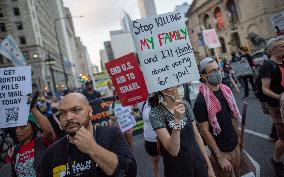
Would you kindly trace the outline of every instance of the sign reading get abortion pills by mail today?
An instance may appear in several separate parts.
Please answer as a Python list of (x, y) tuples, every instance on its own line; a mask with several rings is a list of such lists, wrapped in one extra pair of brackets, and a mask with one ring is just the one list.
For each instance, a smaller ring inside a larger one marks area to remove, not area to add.
[(27, 104), (28, 97), (27, 95), (32, 92), (31, 67), (31, 66), (23, 66), (19, 67), (0, 68), (0, 128), (5, 128), (26, 125), (27, 123), (29, 112), (30, 106), (31, 105)]
[(135, 55), (131, 53), (114, 60), (113, 60), (109, 62), (105, 65), (113, 83), (116, 92), (123, 106), (127, 106), (136, 104), (143, 101), (147, 100), (148, 93), (147, 90), (143, 74), (137, 62)]
[(148, 91), (150, 93), (162, 90), (191, 81), (199, 79), (199, 74), (194, 56), (194, 55), (187, 29), (185, 23), (184, 14), (177, 12), (168, 13), (157, 16), (131, 21), (130, 24), (131, 31), (139, 58), (140, 63), (145, 79)]

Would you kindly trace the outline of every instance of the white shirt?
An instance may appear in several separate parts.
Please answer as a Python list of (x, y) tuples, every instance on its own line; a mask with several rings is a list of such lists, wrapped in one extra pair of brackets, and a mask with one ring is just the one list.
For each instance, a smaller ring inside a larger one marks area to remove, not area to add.
[[(153, 142), (157, 142), (157, 135), (156, 133), (153, 129), (150, 122), (149, 117), (149, 113), (150, 115), (151, 108), (148, 103), (148, 100), (145, 105), (144, 106), (144, 108), (143, 105), (144, 103), (145, 102), (138, 103), (138, 105), (137, 105), (140, 112), (141, 112), (144, 123), (143, 130), (144, 128), (144, 138), (146, 141)], [(142, 106), (143, 108), (143, 110), (142, 111)]]

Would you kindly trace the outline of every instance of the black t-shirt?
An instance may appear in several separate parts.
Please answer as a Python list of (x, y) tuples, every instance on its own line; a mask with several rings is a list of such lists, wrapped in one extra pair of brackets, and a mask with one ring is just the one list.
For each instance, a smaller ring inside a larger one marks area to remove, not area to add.
[[(83, 153), (73, 144), (69, 143), (66, 136), (64, 136), (50, 147), (47, 150), (41, 162), (42, 165), (40, 169), (40, 177), (47, 177), (55, 176), (66, 177), (75, 176), (86, 177), (105, 177), (107, 176), (97, 164), (91, 159), (89, 155)], [(124, 174), (128, 177), (136, 175), (136, 163), (133, 155), (130, 153), (128, 145), (119, 129), (112, 127), (96, 127), (96, 141), (99, 145), (108, 150), (114, 153), (118, 156), (119, 164), (114, 175), (112, 175), (116, 177), (120, 173)], [(68, 164), (72, 163), (72, 171), (70, 171), (70, 167)]]
[(98, 92), (94, 90), (92, 94), (89, 94), (86, 92), (83, 93), (86, 97), (91, 105), (92, 103), (93, 105), (93, 101), (94, 103), (96, 99), (101, 97), (101, 94)]
[[(281, 65), (276, 63), (272, 60), (265, 60), (260, 70), (260, 78), (270, 78), (271, 80), (270, 89), (277, 94), (282, 94), (280, 93), (284, 92), (284, 88), (281, 84), (282, 78), (282, 74), (279, 67), (284, 67)], [(273, 107), (279, 107), (280, 102), (278, 100), (267, 96), (266, 100), (269, 105)]]
[[(213, 135), (213, 129), (209, 122), (209, 130), (213, 136), (217, 145), (222, 152), (231, 152), (237, 146), (238, 142), (237, 134), (236, 133), (234, 128), (232, 124), (232, 116), (231, 111), (228, 105), (226, 100), (221, 91), (222, 90), (218, 90), (218, 91), (213, 92), (216, 97), (219, 101), (221, 105), (222, 110), (221, 111), (217, 113), (216, 117), (218, 122), (221, 129), (221, 132), (217, 136)], [(196, 101), (193, 109), (196, 120), (201, 123), (204, 122), (209, 121), (208, 118), (208, 113), (205, 100), (203, 94), (199, 93), (196, 99)]]

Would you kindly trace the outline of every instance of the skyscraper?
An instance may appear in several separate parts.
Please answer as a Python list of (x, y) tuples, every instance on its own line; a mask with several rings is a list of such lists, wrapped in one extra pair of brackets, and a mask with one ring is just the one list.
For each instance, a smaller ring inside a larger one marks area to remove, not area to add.
[(138, 4), (140, 12), (141, 18), (149, 17), (152, 16), (156, 16), (157, 14), (157, 13), (154, 0), (138, 0)]

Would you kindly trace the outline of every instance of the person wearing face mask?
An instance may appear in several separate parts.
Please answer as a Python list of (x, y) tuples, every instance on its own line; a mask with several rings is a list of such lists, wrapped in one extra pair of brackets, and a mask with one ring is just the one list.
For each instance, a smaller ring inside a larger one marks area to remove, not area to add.
[(116, 177), (136, 177), (137, 169), (135, 158), (131, 153), (127, 143), (124, 138), (119, 129), (114, 127), (100, 126), (94, 127), (91, 122), (92, 108), (85, 96), (79, 93), (70, 93), (65, 95), (61, 101), (58, 108), (60, 122), (63, 128), (68, 134), (57, 141), (46, 151), (42, 159), (42, 165), (40, 169), (40, 177), (49, 177), (53, 176), (68, 177), (105, 177), (109, 176)]
[(94, 89), (93, 82), (90, 80), (85, 83), (86, 89), (87, 90), (83, 93), (88, 100), (90, 104), (92, 104), (97, 100), (95, 99), (100, 98), (103, 96), (100, 93), (95, 90)]
[(205, 148), (203, 141), (197, 129), (193, 112), (189, 103), (180, 99), (184, 96), (177, 93), (183, 93), (183, 87), (172, 87), (165, 90), (152, 94), (149, 99), (149, 104), (151, 105), (151, 109), (149, 117), (152, 127), (157, 134), (160, 143), (160, 151), (163, 158), (164, 170), (164, 177), (215, 177), (215, 175), (207, 154)]
[(222, 79), (219, 64), (211, 58), (204, 58), (199, 64), (199, 69), (201, 76), (201, 81), (202, 83), (199, 89), (199, 93), (195, 102), (193, 110), (202, 136), (212, 152), (210, 158), (214, 170), (217, 177), (226, 177), (239, 176), (240, 157), (239, 138), (239, 133), (237, 125), (237, 119), (241, 119), (241, 117), (233, 95), (231, 89), (227, 86), (221, 83)]

